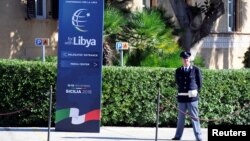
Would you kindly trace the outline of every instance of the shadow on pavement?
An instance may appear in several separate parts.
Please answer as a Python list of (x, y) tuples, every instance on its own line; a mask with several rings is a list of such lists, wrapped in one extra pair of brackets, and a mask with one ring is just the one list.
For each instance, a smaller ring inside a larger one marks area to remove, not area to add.
[[(106, 140), (126, 140), (141, 141), (154, 141), (155, 139), (137, 138), (133, 138), (123, 137), (63, 137), (61, 138), (68, 139), (91, 139)], [(173, 141), (170, 139), (158, 139), (158, 141)], [(180, 140), (183, 141), (195, 141), (193, 140)]]
[[(9, 128), (10, 127), (1, 127), (0, 129), (0, 133), (2, 131), (6, 131), (21, 132), (47, 132), (48, 130), (48, 128), (29, 128), (31, 127), (24, 128), (26, 127), (22, 128), (18, 127), (17, 128), (13, 127)], [(55, 132), (55, 130), (53, 129), (49, 130), (52, 132)]]

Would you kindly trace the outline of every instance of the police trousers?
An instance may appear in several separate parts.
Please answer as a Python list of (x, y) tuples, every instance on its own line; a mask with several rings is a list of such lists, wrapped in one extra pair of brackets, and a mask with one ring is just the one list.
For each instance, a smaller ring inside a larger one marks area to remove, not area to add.
[(181, 138), (182, 136), (185, 124), (185, 114), (188, 109), (188, 111), (191, 117), (191, 120), (194, 133), (196, 140), (201, 140), (201, 130), (199, 116), (198, 105), (198, 101), (193, 101), (195, 102), (180, 103), (179, 101), (178, 106), (178, 117), (177, 128), (175, 136), (177, 138)]

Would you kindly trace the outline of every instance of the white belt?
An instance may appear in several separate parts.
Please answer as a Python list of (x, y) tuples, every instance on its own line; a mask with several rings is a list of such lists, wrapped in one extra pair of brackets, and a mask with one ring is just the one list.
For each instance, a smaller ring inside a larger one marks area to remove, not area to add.
[(185, 96), (192, 97), (196, 97), (198, 93), (198, 91), (196, 90), (189, 90), (188, 93), (178, 93), (179, 96)]
[(189, 96), (189, 93), (178, 93), (178, 95), (183, 96)]

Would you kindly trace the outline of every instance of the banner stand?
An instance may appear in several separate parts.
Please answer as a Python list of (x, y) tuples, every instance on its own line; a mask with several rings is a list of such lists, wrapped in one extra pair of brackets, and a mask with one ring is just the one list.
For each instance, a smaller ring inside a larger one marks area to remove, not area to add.
[(104, 0), (59, 0), (59, 29), (57, 73), (56, 96), (56, 108), (55, 131), (84, 132), (100, 132), (100, 122), (102, 83), (102, 66), (103, 30), (104, 8)]

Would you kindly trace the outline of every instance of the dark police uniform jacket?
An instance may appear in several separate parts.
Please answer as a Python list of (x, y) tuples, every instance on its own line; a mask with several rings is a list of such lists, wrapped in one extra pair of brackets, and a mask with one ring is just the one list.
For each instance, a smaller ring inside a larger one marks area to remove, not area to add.
[[(184, 66), (177, 68), (175, 74), (175, 78), (177, 86), (178, 92), (179, 93), (186, 93), (190, 90), (197, 90), (199, 92), (201, 88), (202, 84), (202, 79), (201, 70), (198, 68), (194, 66), (190, 66), (188, 71), (186, 73), (184, 70)], [(179, 95), (177, 93), (177, 98), (178, 102), (191, 102), (196, 101), (199, 99), (199, 95), (198, 93), (196, 97), (191, 97), (191, 98), (187, 96)]]

